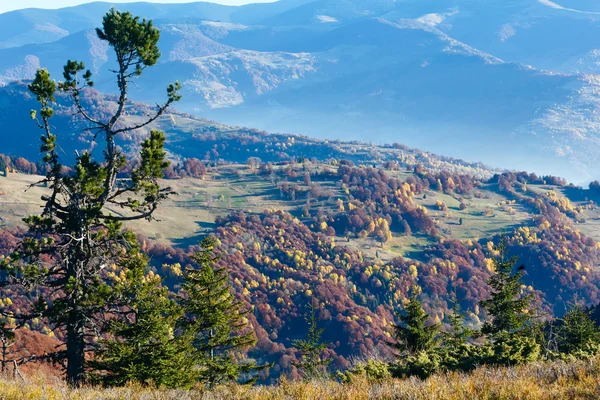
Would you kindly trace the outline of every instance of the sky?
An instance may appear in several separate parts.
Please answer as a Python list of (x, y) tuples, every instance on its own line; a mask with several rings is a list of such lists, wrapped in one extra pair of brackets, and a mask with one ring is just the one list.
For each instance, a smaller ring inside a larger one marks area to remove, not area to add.
[[(18, 9), (35, 7), (36, 8), (59, 8), (77, 5), (91, 2), (93, 1), (79, 0), (0, 0), (0, 13), (2, 13)], [(210, 2), (231, 5), (241, 5), (250, 3), (271, 2), (275, 0), (203, 0)], [(148, 2), (165, 3), (189, 3), (199, 1), (197, 0), (143, 0)], [(141, 0), (102, 0), (104, 1), (114, 3), (129, 3)]]

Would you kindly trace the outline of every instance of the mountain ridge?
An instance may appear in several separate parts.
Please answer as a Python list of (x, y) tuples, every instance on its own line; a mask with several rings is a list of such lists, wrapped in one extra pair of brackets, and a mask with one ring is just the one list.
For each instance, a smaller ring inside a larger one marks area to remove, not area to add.
[[(579, 183), (598, 177), (595, 166), (600, 157), (597, 87), (593, 75), (599, 71), (594, 43), (586, 38), (600, 28), (600, 19), (591, 14), (586, 17), (535, 1), (489, 1), (484, 4), (467, 0), (447, 0), (442, 2), (330, 0), (290, 1), (234, 7), (198, 3), (178, 5), (142, 4), (136, 3), (115, 5), (154, 20), (164, 33), (160, 45), (165, 58), (151, 74), (152, 84), (139, 86), (135, 100), (154, 104), (164, 93), (156, 90), (172, 80), (181, 79), (184, 95), (180, 110), (235, 125), (252, 126), (263, 130), (302, 133), (321, 138), (369, 138), (377, 142), (401, 142), (438, 153), (479, 160), (500, 167), (532, 170), (566, 177)], [(89, 29), (98, 24), (109, 3), (98, 3), (68, 9), (23, 11), (20, 15), (29, 25), (19, 27), (23, 33), (36, 28), (43, 17), (56, 28), (57, 35), (46, 37), (50, 43), (31, 43), (16, 47), (0, 44), (0, 82), (31, 78), (37, 66), (48, 67), (54, 76), (60, 76), (65, 59), (81, 59), (97, 73), (96, 82), (101, 92), (114, 93), (107, 70), (113, 62)], [(549, 44), (540, 40), (545, 34), (554, 35), (558, 24), (577, 27), (581, 40), (570, 34), (553, 42), (557, 52), (548, 51)], [(589, 0), (560, 3), (565, 8), (584, 9)], [(11, 39), (8, 16), (0, 15), (6, 37)], [(461, 146), (461, 142), (477, 142), (477, 147)], [(544, 52), (534, 49), (539, 42)]]

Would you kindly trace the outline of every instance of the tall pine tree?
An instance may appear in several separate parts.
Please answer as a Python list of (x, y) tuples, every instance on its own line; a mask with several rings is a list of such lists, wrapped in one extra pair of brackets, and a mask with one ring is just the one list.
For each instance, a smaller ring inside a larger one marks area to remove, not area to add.
[(522, 284), (523, 270), (515, 271), (516, 257), (511, 258), (507, 258), (506, 238), (502, 238), (496, 249), (500, 253), (499, 257), (494, 259), (494, 273), (488, 278), (487, 283), (491, 289), (491, 295), (489, 299), (481, 301), (481, 305), (492, 317), (491, 321), (487, 322), (482, 329), (484, 333), (513, 332), (521, 330), (525, 328), (527, 324), (531, 322), (531, 316), (529, 313), (533, 299), (533, 293), (523, 294), (521, 288)]
[(512, 365), (526, 362), (536, 359), (540, 352), (540, 346), (536, 341), (533, 303), (534, 297), (532, 293), (523, 293), (522, 288), (523, 266), (515, 271), (516, 257), (507, 258), (507, 241), (504, 236), (496, 247), (500, 257), (494, 259), (494, 273), (488, 278), (487, 282), (491, 290), (491, 294), (489, 299), (481, 301), (481, 305), (492, 318), (482, 326), (482, 333), (487, 334), (490, 341), (489, 346), (491, 353), (485, 362), (496, 364)]
[[(41, 292), (44, 296), (12, 317), (22, 321), (40, 318), (54, 329), (64, 332), (66, 349), (57, 355), (65, 359), (67, 380), (72, 386), (85, 382), (87, 354), (95, 349), (90, 339), (101, 329), (110, 306), (110, 283), (103, 271), (106, 265), (120, 265), (122, 256), (134, 243), (121, 229), (122, 222), (140, 219), (151, 219), (159, 204), (172, 193), (170, 188), (162, 188), (157, 180), (168, 165), (164, 148), (165, 136), (156, 130), (142, 143), (138, 166), (131, 174), (131, 179), (117, 182), (117, 176), (124, 168), (127, 159), (118, 146), (118, 139), (131, 134), (157, 120), (172, 104), (180, 99), (178, 82), (171, 85), (166, 90), (167, 99), (146, 120), (131, 123), (125, 119), (130, 85), (147, 68), (156, 64), (161, 54), (157, 44), (160, 34), (152, 22), (113, 9), (103, 17), (102, 27), (96, 30), (99, 39), (113, 49), (116, 62), (114, 72), (118, 90), (116, 105), (105, 118), (96, 117), (94, 111), (85, 107), (84, 94), (93, 87), (92, 74), (81, 62), (69, 60), (64, 67), (63, 81), (57, 84), (46, 69), (38, 69), (29, 89), (39, 103), (40, 109), (31, 111), (31, 116), (42, 130), (41, 147), (46, 175), (41, 184), (49, 188), (49, 193), (43, 196), (44, 207), (42, 213), (25, 219), (29, 231), (22, 243), (1, 266), (0, 285), (21, 287), (33, 293)], [(97, 161), (89, 151), (78, 154), (71, 173), (65, 173), (59, 154), (58, 136), (54, 133), (51, 121), (54, 114), (53, 106), (57, 90), (71, 100), (76, 114), (86, 122), (98, 141), (103, 159)], [(110, 210), (120, 208), (118, 215)]]
[(394, 347), (402, 354), (407, 355), (414, 355), (422, 351), (428, 352), (434, 350), (439, 345), (439, 338), (440, 324), (426, 324), (430, 316), (423, 309), (421, 303), (418, 298), (420, 291), (420, 287), (412, 286), (410, 300), (405, 307), (404, 312), (399, 314), (400, 324), (394, 327), (396, 343)]
[(180, 325), (187, 336), (191, 337), (193, 347), (195, 351), (195, 361), (198, 367), (200, 381), (210, 387), (228, 381), (235, 381), (261, 368), (254, 362), (238, 362), (237, 358), (241, 356), (242, 351), (255, 345), (256, 339), (246, 317), (248, 313), (241, 302), (236, 299), (228, 282), (229, 277), (226, 269), (217, 266), (219, 257), (214, 255), (215, 239), (209, 236), (201, 242), (202, 249), (191, 257), (199, 268), (190, 268), (185, 271), (184, 276), (182, 304), (186, 314)]
[(122, 266), (114, 267), (115, 271), (109, 274), (114, 281), (112, 294), (115, 298), (112, 302), (119, 304), (119, 308), (113, 312), (114, 316), (106, 325), (94, 359), (90, 361), (93, 381), (109, 386), (121, 386), (129, 382), (172, 388), (193, 386), (199, 377), (193, 357), (193, 349), (188, 336), (176, 334), (177, 323), (183, 315), (183, 308), (169, 297), (168, 289), (163, 286), (161, 278), (150, 270), (147, 257), (138, 251), (132, 251), (130, 257)]
[(453, 306), (447, 316), (450, 328), (450, 331), (441, 333), (442, 343), (441, 350), (443, 367), (450, 370), (459, 370), (466, 371), (474, 368), (479, 360), (478, 347), (470, 342), (474, 335), (474, 330), (465, 327), (464, 314), (460, 307), (455, 286), (450, 302)]
[(393, 369), (396, 376), (407, 376), (414, 375), (424, 378), (430, 375), (439, 369), (441, 360), (439, 353), (440, 340), (439, 336), (441, 323), (428, 324), (429, 315), (423, 309), (418, 297), (421, 289), (417, 286), (413, 286), (411, 290), (411, 295), (409, 301), (405, 307), (404, 312), (399, 314), (400, 324), (394, 326), (395, 336), (396, 342), (391, 345), (397, 349), (397, 353), (398, 361)]
[(467, 343), (468, 339), (472, 337), (473, 333), (471, 329), (465, 327), (464, 318), (464, 314), (461, 309), (457, 294), (456, 288), (454, 288), (450, 302), (452, 307), (448, 315), (448, 319), (451, 331), (444, 335), (445, 337), (445, 341), (452, 343), (456, 345), (461, 345)]

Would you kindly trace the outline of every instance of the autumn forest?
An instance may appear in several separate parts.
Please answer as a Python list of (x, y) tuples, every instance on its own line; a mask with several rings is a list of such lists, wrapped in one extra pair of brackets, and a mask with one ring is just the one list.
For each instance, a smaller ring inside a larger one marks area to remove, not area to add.
[[(95, 90), (93, 73), (81, 62), (66, 59), (62, 78), (38, 68), (34, 80), (0, 87), (11, 106), (2, 120), (30, 126), (32, 140), (40, 141), (19, 154), (0, 154), (0, 328), (2, 380), (6, 393), (37, 378), (44, 385), (54, 379), (63, 383), (55, 398), (68, 398), (78, 390), (105, 390), (106, 399), (130, 395), (109, 390), (135, 390), (142, 399), (146, 390), (183, 390), (165, 396), (200, 392), (207, 398), (265, 398), (259, 392), (270, 385), (283, 396), (297, 396), (309, 382), (319, 382), (314, 398), (347, 398), (394, 397), (394, 390), (410, 392), (412, 385), (443, 387), (486, 375), (515, 371), (534, 391), (534, 381), (553, 380), (539, 371), (555, 368), (570, 383), (569, 366), (583, 372), (574, 398), (594, 398), (598, 393), (584, 385), (598, 370), (600, 343), (600, 182), (580, 188), (559, 177), (503, 170), (394, 144), (321, 140), (224, 125), (176, 111), (184, 92), (176, 78), (164, 91), (164, 100), (153, 107), (129, 100), (129, 93), (162, 56), (157, 46), (161, 34), (152, 21), (112, 9), (95, 34), (113, 50), (118, 66), (113, 72), (118, 95), (106, 95)], [(523, 398), (507, 392), (505, 398)]]

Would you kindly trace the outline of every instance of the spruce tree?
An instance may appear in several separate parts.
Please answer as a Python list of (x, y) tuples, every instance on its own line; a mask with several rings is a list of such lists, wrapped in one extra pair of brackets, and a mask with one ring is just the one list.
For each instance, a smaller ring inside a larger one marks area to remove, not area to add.
[(487, 282), (491, 290), (491, 294), (489, 299), (481, 301), (481, 305), (491, 317), (491, 321), (487, 321), (482, 328), (482, 333), (487, 334), (490, 340), (489, 345), (490, 354), (486, 362), (494, 364), (507, 364), (511, 365), (531, 361), (537, 358), (540, 352), (540, 347), (536, 340), (535, 333), (536, 325), (534, 319), (533, 306), (532, 302), (534, 298), (533, 294), (523, 294), (521, 290), (523, 273), (521, 268), (515, 272), (516, 257), (507, 258), (507, 242), (504, 236), (495, 249), (501, 254), (494, 261), (494, 273), (488, 278)]
[[(155, 65), (161, 55), (158, 47), (159, 31), (153, 23), (114, 9), (104, 16), (102, 27), (97, 29), (97, 36), (114, 50), (117, 65), (114, 71), (118, 89), (116, 105), (106, 118), (98, 118), (82, 101), (83, 95), (93, 87), (92, 74), (81, 62), (69, 60), (64, 67), (63, 81), (57, 84), (46, 69), (39, 69), (29, 88), (41, 107), (31, 112), (31, 116), (42, 130), (41, 145), (46, 176), (40, 184), (50, 189), (43, 197), (44, 207), (42, 213), (25, 219), (29, 231), (21, 245), (1, 265), (0, 285), (20, 287), (33, 293), (40, 292), (42, 297), (12, 316), (20, 321), (40, 318), (54, 329), (64, 332), (66, 349), (56, 355), (66, 359), (66, 376), (70, 385), (78, 385), (85, 382), (87, 353), (94, 351), (91, 340), (103, 326), (110, 306), (110, 282), (103, 271), (106, 266), (120, 263), (123, 256), (136, 240), (122, 231), (122, 222), (140, 219), (150, 220), (160, 203), (172, 193), (170, 188), (162, 188), (157, 180), (168, 165), (164, 149), (165, 135), (154, 130), (142, 144), (138, 165), (129, 179), (117, 183), (117, 176), (126, 164), (126, 157), (120, 149), (118, 139), (148, 125), (159, 118), (172, 104), (180, 99), (178, 82), (167, 87), (167, 101), (140, 123), (130, 123), (125, 119), (130, 83), (147, 68)], [(53, 105), (58, 90), (72, 101), (76, 114), (89, 125), (89, 129), (99, 140), (103, 160), (96, 160), (90, 152), (78, 153), (72, 173), (65, 173), (59, 154), (58, 136), (54, 133), (51, 121), (54, 114)], [(119, 214), (112, 212), (110, 208), (120, 208)]]
[(413, 286), (408, 304), (404, 307), (404, 312), (399, 314), (400, 324), (394, 327), (396, 343), (395, 347), (403, 354), (414, 355), (422, 351), (429, 352), (436, 348), (440, 342), (438, 336), (440, 329), (440, 324), (426, 324), (430, 316), (423, 309), (418, 297), (420, 290), (417, 286)]
[(534, 294), (521, 294), (523, 271), (513, 271), (517, 260), (516, 257), (506, 259), (506, 240), (504, 237), (495, 249), (500, 252), (500, 256), (494, 259), (494, 273), (488, 278), (487, 283), (490, 286), (491, 294), (489, 299), (481, 301), (481, 305), (490, 315), (493, 318), (485, 324), (483, 328), (483, 332), (492, 334), (504, 331), (508, 332), (512, 332), (524, 329), (526, 325), (532, 319), (529, 313)]
[(292, 363), (300, 372), (305, 379), (311, 379), (322, 378), (326, 374), (328, 366), (332, 360), (323, 356), (323, 352), (327, 348), (327, 344), (320, 340), (325, 328), (319, 328), (316, 314), (314, 297), (311, 297), (308, 314), (305, 318), (308, 328), (307, 334), (305, 339), (297, 339), (292, 342), (292, 346), (300, 353), (300, 360)]
[(391, 344), (399, 351), (397, 353), (398, 361), (393, 369), (395, 376), (409, 376), (414, 375), (425, 378), (439, 369), (441, 361), (439, 343), (440, 345), (439, 334), (441, 324), (426, 324), (430, 316), (423, 309), (421, 303), (418, 298), (420, 291), (419, 286), (413, 286), (408, 304), (405, 307), (404, 312), (399, 314), (400, 323), (394, 327), (396, 343)]
[(580, 358), (588, 358), (597, 354), (600, 347), (600, 331), (591, 317), (589, 311), (578, 305), (576, 305), (565, 314), (558, 329), (558, 351), (562, 354), (573, 356)]
[(460, 370), (465, 371), (473, 369), (476, 365), (478, 361), (478, 348), (470, 342), (474, 335), (474, 330), (465, 327), (464, 314), (461, 310), (455, 288), (452, 296), (450, 300), (452, 307), (448, 315), (448, 320), (450, 327), (450, 331), (441, 333), (442, 341), (441, 350), (443, 367), (450, 370)]
[(473, 331), (470, 329), (465, 327), (464, 318), (464, 314), (461, 309), (457, 296), (456, 290), (455, 289), (450, 300), (452, 307), (448, 316), (449, 324), (451, 329), (450, 333), (445, 335), (445, 340), (453, 343), (459, 345), (467, 343), (469, 338), (473, 336)]
[(248, 324), (247, 317), (248, 312), (240, 301), (236, 299), (228, 282), (229, 278), (226, 269), (217, 266), (219, 257), (214, 255), (215, 239), (209, 236), (201, 242), (202, 249), (191, 257), (199, 267), (186, 269), (184, 276), (182, 304), (186, 315), (179, 325), (191, 339), (194, 350), (194, 358), (198, 367), (199, 381), (210, 387), (228, 381), (236, 381), (241, 377), (262, 368), (251, 362), (240, 363), (235, 360), (240, 352), (255, 345), (257, 339)]
[(115, 280), (113, 294), (119, 299), (120, 305), (115, 317), (109, 320), (102, 335), (95, 358), (89, 363), (93, 371), (92, 380), (108, 386), (121, 386), (130, 382), (169, 388), (193, 386), (198, 377), (190, 339), (184, 335), (176, 335), (177, 322), (183, 315), (183, 308), (169, 297), (168, 289), (163, 286), (161, 278), (149, 269), (147, 257), (136, 251), (117, 273), (110, 275)]

